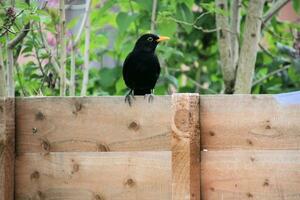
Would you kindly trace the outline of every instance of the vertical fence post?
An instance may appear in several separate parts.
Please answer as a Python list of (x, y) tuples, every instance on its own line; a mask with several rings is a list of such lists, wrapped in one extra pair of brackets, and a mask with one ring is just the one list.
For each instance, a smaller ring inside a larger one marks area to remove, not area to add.
[(174, 94), (172, 97), (172, 108), (173, 112), (172, 127), (172, 200), (200, 200), (200, 133), (199, 108), (200, 98), (198, 94)]
[(15, 102), (14, 98), (6, 98), (0, 97), (0, 200), (14, 200), (14, 171), (15, 149)]

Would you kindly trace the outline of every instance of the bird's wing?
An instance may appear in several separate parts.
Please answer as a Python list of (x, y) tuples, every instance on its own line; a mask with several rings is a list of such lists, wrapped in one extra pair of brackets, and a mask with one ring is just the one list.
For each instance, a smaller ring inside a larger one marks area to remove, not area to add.
[(133, 70), (135, 63), (134, 65), (133, 53), (131, 53), (133, 52), (129, 53), (125, 60), (123, 64), (123, 78), (125, 82), (126, 86), (132, 89), (134, 88), (134, 78), (131, 76), (134, 76)]

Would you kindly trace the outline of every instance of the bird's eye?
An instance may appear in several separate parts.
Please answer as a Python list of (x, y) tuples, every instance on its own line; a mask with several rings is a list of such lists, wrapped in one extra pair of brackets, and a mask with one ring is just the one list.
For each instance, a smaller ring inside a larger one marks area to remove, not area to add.
[(152, 43), (153, 39), (152, 37), (148, 37), (147, 39), (150, 43), (151, 41)]

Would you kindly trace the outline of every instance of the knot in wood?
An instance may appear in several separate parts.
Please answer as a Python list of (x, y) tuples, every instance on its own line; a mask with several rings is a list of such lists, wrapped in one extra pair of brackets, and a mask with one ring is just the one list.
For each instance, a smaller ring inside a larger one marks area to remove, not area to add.
[(265, 128), (266, 129), (271, 129), (271, 126), (270, 125), (266, 125)]
[(249, 192), (246, 194), (248, 198), (253, 198), (253, 194), (252, 194)]
[(77, 115), (77, 114), (81, 109), (82, 111), (82, 107), (83, 107), (81, 103), (77, 101), (75, 101), (74, 105), (74, 109), (72, 113), (76, 115)]
[(128, 178), (125, 182), (125, 186), (126, 185), (130, 187), (133, 187), (135, 184), (134, 180), (132, 178)]
[(175, 115), (174, 120), (175, 125), (180, 131), (187, 132), (189, 131), (189, 127), (192, 116), (192, 114), (186, 109), (181, 109), (177, 111), (176, 111)]
[(140, 127), (140, 126), (137, 122), (133, 121), (134, 122), (131, 122), (128, 126), (129, 129), (134, 131), (138, 131)]
[(99, 143), (101, 144), (97, 144), (97, 151), (103, 152), (107, 152), (110, 151), (109, 146), (108, 145), (104, 143)]
[(36, 113), (35, 118), (37, 120), (44, 120), (45, 118), (44, 114), (43, 113), (39, 111), (40, 112)]
[(221, 3), (217, 6), (219, 6), (219, 8), (223, 10), (225, 7), (226, 6), (222, 3)]
[(31, 179), (39, 179), (40, 175), (38, 171), (34, 171), (31, 175), (31, 177), (30, 175)]
[(73, 169), (72, 173), (78, 172), (79, 170), (79, 164), (75, 163), (73, 165)]
[(35, 128), (32, 128), (32, 133), (35, 134), (37, 133), (37, 128), (33, 127)]
[(44, 195), (41, 191), (37, 191), (38, 200), (39, 199), (44, 200), (46, 198), (45, 193)]
[(269, 186), (269, 180), (267, 179), (266, 178), (263, 184), (264, 187)]
[(42, 147), (45, 151), (49, 152), (50, 150), (50, 146), (49, 142), (48, 142), (44, 140), (42, 142)]
[(97, 193), (94, 197), (95, 200), (105, 200), (103, 196), (98, 194)]

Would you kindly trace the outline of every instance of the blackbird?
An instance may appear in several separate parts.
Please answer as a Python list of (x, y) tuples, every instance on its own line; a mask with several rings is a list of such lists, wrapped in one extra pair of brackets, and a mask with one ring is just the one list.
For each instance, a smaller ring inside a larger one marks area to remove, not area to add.
[(143, 34), (137, 41), (132, 51), (128, 55), (125, 60), (123, 66), (123, 78), (127, 86), (130, 90), (128, 94), (127, 94), (125, 98), (125, 103), (127, 100), (130, 106), (132, 97), (134, 100), (134, 95), (149, 95), (149, 102), (153, 98), (152, 93), (160, 73), (160, 66), (159, 61), (155, 53), (155, 49), (160, 42), (169, 39), (169, 37), (162, 36), (158, 36), (154, 34)]

